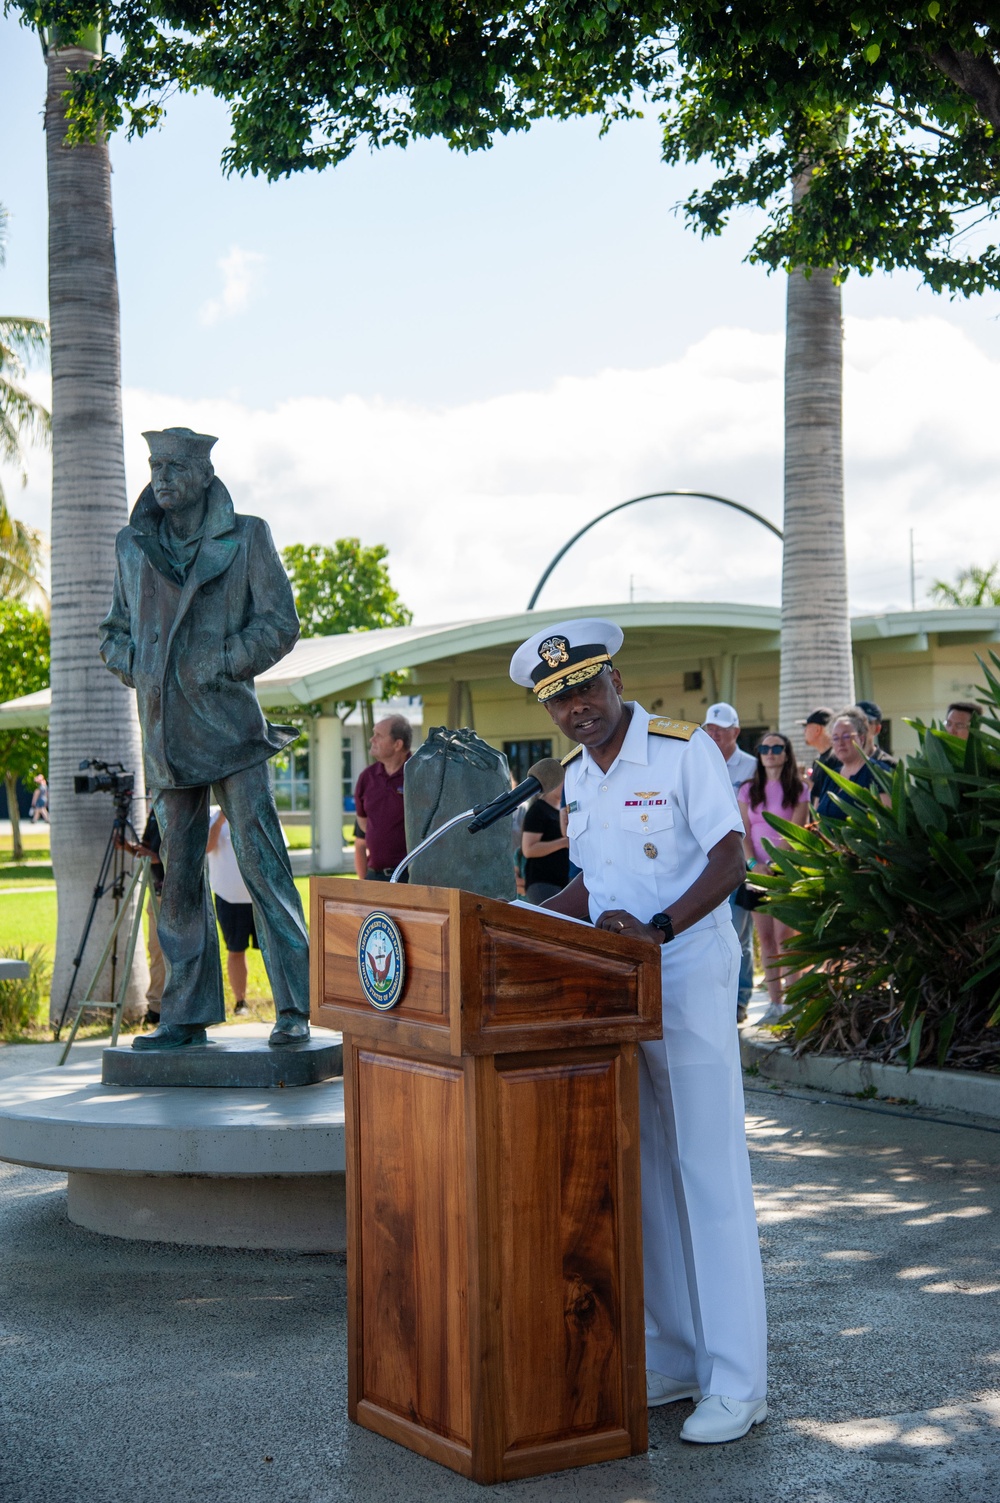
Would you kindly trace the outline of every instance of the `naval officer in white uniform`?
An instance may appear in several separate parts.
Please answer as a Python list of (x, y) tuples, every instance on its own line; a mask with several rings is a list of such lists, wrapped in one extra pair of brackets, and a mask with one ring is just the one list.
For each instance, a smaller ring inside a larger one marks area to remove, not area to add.
[(741, 957), (727, 898), (745, 875), (742, 822), (722, 755), (704, 730), (688, 723), (650, 716), (638, 703), (623, 702), (621, 677), (610, 661), (624, 640), (620, 628), (606, 620), (568, 621), (535, 634), (514, 654), (509, 671), (514, 682), (533, 689), (563, 734), (579, 744), (566, 760), (565, 795), (571, 858), (582, 874), (543, 905), (661, 945), (663, 1038), (640, 1045), (641, 1163), (648, 1403), (654, 1405), (692, 1397), (698, 1405), (682, 1427), (681, 1439), (704, 1443), (735, 1440), (766, 1417), (766, 1318), (757, 1229), (745, 1135), (742, 1078), (734, 1014)]

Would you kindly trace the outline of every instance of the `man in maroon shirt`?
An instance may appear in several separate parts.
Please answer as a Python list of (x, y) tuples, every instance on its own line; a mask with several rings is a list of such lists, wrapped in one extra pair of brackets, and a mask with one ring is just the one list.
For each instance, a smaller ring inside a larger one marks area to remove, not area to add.
[(410, 724), (403, 716), (393, 715), (375, 723), (370, 744), (372, 763), (361, 772), (355, 788), (356, 822), (363, 834), (367, 852), (367, 879), (387, 881), (406, 853), (403, 792), (403, 768), (410, 755), (412, 732)]

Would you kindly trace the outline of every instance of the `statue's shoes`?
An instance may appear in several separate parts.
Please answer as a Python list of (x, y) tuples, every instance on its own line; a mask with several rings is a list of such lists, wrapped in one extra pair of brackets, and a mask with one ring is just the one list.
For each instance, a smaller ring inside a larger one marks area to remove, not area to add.
[(161, 1023), (152, 1033), (140, 1034), (133, 1039), (132, 1048), (136, 1050), (154, 1050), (175, 1049), (192, 1045), (207, 1045), (207, 1037), (204, 1025), (178, 1024), (173, 1025)]
[(310, 1036), (310, 1026), (308, 1018), (297, 1014), (288, 1014), (279, 1016), (269, 1037), (269, 1045), (274, 1046), (279, 1046), (307, 1041)]

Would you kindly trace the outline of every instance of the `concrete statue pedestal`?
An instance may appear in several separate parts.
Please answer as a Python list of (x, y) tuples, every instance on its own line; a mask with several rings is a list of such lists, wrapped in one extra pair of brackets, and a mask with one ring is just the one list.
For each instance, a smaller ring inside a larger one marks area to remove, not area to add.
[(266, 1038), (229, 1037), (228, 1028), (225, 1036), (213, 1035), (206, 1045), (170, 1050), (137, 1051), (125, 1044), (103, 1050), (102, 1083), (106, 1086), (139, 1087), (171, 1086), (222, 1089), (274, 1089), (306, 1086), (343, 1075), (342, 1048), (339, 1035), (322, 1031), (303, 1042), (270, 1048)]
[[(98, 1061), (84, 1055), (66, 1066), (0, 1080), (0, 1160), (67, 1172), (70, 1221), (108, 1235), (193, 1245), (338, 1252), (346, 1247), (343, 1081), (339, 1076), (283, 1090), (280, 1081), (267, 1087), (105, 1084)], [(225, 1028), (223, 1039), (200, 1052), (222, 1058), (239, 1042), (254, 1056), (266, 1048), (267, 1026), (252, 1024)], [(311, 1062), (340, 1049), (340, 1036), (319, 1028), (312, 1037), (318, 1049), (302, 1051)], [(147, 1065), (155, 1055), (136, 1052), (135, 1059)], [(129, 1050), (106, 1050), (103, 1055), (117, 1056)]]

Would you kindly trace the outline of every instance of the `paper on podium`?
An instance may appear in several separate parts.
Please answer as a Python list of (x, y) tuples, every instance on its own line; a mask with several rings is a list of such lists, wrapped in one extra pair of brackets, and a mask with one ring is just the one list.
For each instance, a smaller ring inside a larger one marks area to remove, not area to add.
[(569, 922), (580, 924), (587, 927), (592, 927), (589, 919), (581, 919), (546, 907), (528, 903), (519, 898), (510, 901), (508, 906), (517, 907), (535, 914), (544, 913)]

